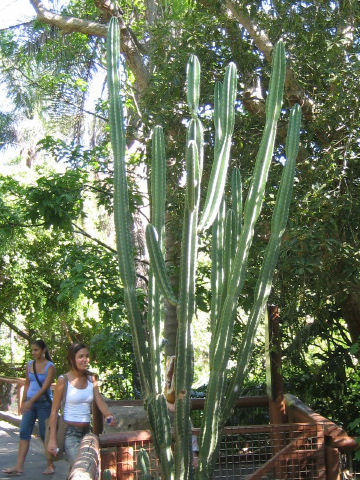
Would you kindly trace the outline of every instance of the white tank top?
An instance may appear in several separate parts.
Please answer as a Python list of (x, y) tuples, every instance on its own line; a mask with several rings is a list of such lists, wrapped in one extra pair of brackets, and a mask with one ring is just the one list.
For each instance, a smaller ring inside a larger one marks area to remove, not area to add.
[(82, 389), (79, 389), (73, 386), (68, 381), (66, 398), (63, 415), (64, 421), (73, 422), (86, 423), (90, 423), (90, 406), (93, 400), (93, 383), (88, 380), (86, 388)]

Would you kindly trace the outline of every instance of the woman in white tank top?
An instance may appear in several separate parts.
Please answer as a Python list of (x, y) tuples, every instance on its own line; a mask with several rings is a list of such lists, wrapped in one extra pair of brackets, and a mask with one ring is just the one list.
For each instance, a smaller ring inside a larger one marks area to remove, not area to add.
[[(68, 361), (71, 369), (65, 374), (68, 380), (66, 392), (66, 396), (63, 417), (67, 426), (64, 445), (66, 455), (71, 467), (76, 458), (81, 440), (90, 430), (90, 410), (93, 399), (97, 406), (104, 416), (107, 423), (111, 426), (116, 424), (115, 420), (100, 394), (95, 376), (88, 371), (89, 357), (89, 349), (83, 344), (75, 344), (70, 347), (68, 354)], [(50, 431), (48, 446), (48, 451), (56, 456), (57, 452), (56, 427), (58, 411), (61, 404), (65, 389), (66, 381), (64, 376), (60, 376), (55, 387), (53, 402), (49, 421)]]

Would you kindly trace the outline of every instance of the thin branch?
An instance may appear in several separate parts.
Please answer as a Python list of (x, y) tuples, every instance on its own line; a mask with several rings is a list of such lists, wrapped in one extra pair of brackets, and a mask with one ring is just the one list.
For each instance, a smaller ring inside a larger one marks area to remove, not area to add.
[(14, 228), (18, 227), (23, 228), (28, 228), (41, 227), (45, 225), (45, 222), (43, 223), (30, 224), (12, 223), (0, 224), (0, 229), (3, 228), (10, 228), (8, 227)]
[(5, 318), (3, 316), (2, 320), (6, 325), (18, 335), (23, 338), (29, 341), (31, 340), (29, 336), (29, 335), (22, 331), (11, 322)]
[(100, 240), (92, 236), (76, 224), (72, 223), (73, 228), (74, 228), (76, 233), (79, 233), (84, 236), (88, 238), (99, 245), (103, 247), (109, 251), (114, 254), (117, 254), (117, 251), (111, 247)]
[[(38, 20), (50, 25), (52, 25), (67, 33), (80, 32), (89, 35), (101, 37), (106, 37), (108, 29), (106, 25), (93, 21), (56, 14), (45, 8), (41, 0), (30, 0), (36, 12)], [(125, 24), (121, 17), (118, 17), (122, 34), (121, 43), (121, 50), (124, 54), (131, 69), (135, 76), (137, 84), (142, 91), (147, 88), (149, 81), (149, 73), (143, 61), (143, 57), (140, 51), (139, 45), (131, 31)], [(102, 1), (98, 1), (97, 6), (101, 8), (101, 3), (106, 11), (106, 0)]]
[[(65, 98), (66, 97), (61, 97), (61, 101), (68, 105), (75, 107), (76, 109), (100, 119), (106, 122), (108, 121), (108, 119), (94, 112), (92, 112)], [(14, 63), (10, 62), (9, 67), (8, 65), (4, 68), (9, 69), (11, 69), (19, 72), (21, 76), (23, 76), (29, 83), (31, 85), (38, 88), (43, 88), (39, 85), (40, 84), (29, 77), (29, 76), (25, 74), (23, 70), (16, 66)]]
[[(98, 239), (94, 237), (93, 237), (80, 227), (72, 222), (72, 226), (76, 229), (76, 233), (79, 233), (93, 241), (101, 246), (102, 246), (113, 253), (113, 254), (117, 254), (117, 251), (111, 247), (107, 245)], [(149, 265), (148, 261), (143, 259), (135, 258), (135, 262), (146, 264), (144, 265)], [(138, 274), (139, 278), (145, 278), (140, 275), (140, 274)]]

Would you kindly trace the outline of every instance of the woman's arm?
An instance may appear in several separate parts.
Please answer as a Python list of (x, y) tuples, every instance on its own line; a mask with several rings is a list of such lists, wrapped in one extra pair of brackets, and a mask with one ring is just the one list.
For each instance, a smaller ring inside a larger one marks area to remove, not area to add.
[(97, 406), (105, 418), (105, 420), (110, 419), (109, 425), (111, 426), (115, 426), (116, 425), (116, 421), (114, 417), (108, 408), (105, 401), (104, 400), (99, 391), (98, 384), (97, 380), (95, 376), (92, 377), (93, 387), (94, 399)]
[(55, 369), (53, 365), (50, 365), (48, 368), (46, 377), (39, 391), (35, 394), (26, 402), (28, 406), (37, 401), (50, 387), (55, 377)]
[(59, 377), (55, 387), (52, 406), (50, 415), (49, 420), (49, 441), (47, 447), (48, 451), (56, 456), (58, 444), (57, 446), (56, 432), (58, 412), (61, 405), (64, 392), (65, 388), (65, 380), (63, 376)]

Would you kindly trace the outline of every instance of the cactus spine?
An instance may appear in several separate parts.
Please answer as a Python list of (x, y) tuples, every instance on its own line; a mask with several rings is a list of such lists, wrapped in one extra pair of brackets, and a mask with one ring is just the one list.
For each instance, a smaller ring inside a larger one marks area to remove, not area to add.
[[(186, 169), (186, 186), (180, 262), (180, 279), (177, 295), (173, 291), (166, 270), (164, 257), (165, 177), (165, 151), (162, 127), (155, 127), (152, 138), (151, 197), (150, 222), (146, 230), (146, 238), (150, 259), (147, 320), (143, 320), (136, 298), (135, 271), (125, 165), (125, 133), (120, 92), (119, 59), (119, 27), (116, 19), (112, 19), (109, 26), (108, 45), (108, 80), (109, 86), (111, 139), (114, 157), (114, 211), (120, 272), (133, 336), (135, 356), (141, 380), (142, 391), (153, 434), (153, 440), (161, 465), (162, 477), (168, 480), (186, 480), (194, 477), (191, 463), (190, 392), (193, 374), (193, 354), (191, 338), (191, 325), (195, 309), (195, 289), (198, 237), (200, 231), (212, 227), (212, 240), (211, 305), (210, 324), (212, 335), (209, 356), (211, 370), (200, 440), (199, 468), (195, 471), (197, 480), (210, 479), (219, 438), (219, 431), (229, 415), (239, 391), (251, 353), (253, 339), (270, 291), (272, 279), (288, 214), (299, 138), (300, 110), (297, 105), (291, 112), (286, 148), (287, 161), (283, 173), (271, 223), (271, 235), (254, 294), (254, 302), (239, 356), (236, 372), (226, 391), (224, 383), (238, 299), (245, 280), (247, 262), (257, 220), (260, 214), (275, 141), (277, 123), (281, 110), (285, 69), (284, 45), (279, 41), (273, 52), (273, 67), (266, 107), (266, 122), (248, 194), (243, 209), (240, 171), (234, 169), (232, 176), (231, 209), (227, 209), (224, 195), (235, 116), (236, 68), (234, 64), (227, 66), (224, 83), (216, 83), (214, 97), (214, 122), (215, 128), (214, 159), (202, 214), (200, 215), (200, 193), (204, 151), (203, 128), (198, 115), (200, 92), (200, 66), (197, 57), (192, 54), (187, 65), (187, 100), (191, 118), (188, 124), (185, 155)], [(163, 326), (164, 298), (177, 307), (178, 329), (176, 350), (175, 385), (175, 437), (174, 456), (171, 447), (171, 428), (162, 386), (160, 342)], [(140, 452), (138, 462), (144, 478), (149, 478), (149, 462), (144, 452)]]

